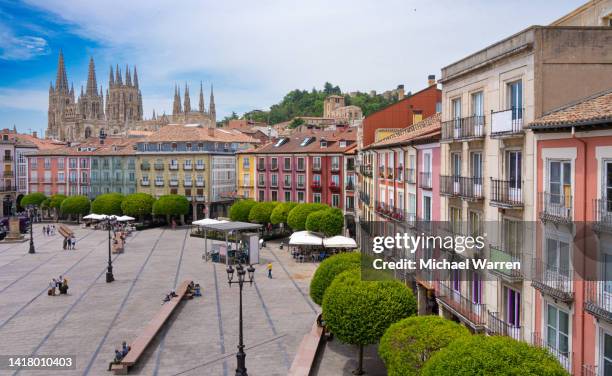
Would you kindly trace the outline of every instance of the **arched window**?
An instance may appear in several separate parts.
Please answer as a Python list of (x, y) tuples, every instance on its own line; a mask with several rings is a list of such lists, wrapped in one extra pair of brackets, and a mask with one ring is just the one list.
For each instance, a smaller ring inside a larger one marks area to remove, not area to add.
[(91, 128), (87, 127), (85, 130), (85, 138), (90, 138), (91, 136), (91, 132), (92, 134)]

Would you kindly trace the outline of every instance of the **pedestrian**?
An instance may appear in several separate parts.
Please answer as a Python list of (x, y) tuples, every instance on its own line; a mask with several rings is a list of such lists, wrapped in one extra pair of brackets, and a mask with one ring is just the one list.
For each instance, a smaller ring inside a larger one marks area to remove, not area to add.
[(172, 220), (172, 229), (174, 230), (176, 227), (176, 222), (173, 218)]
[(63, 243), (63, 249), (66, 250), (67, 248), (68, 241), (67, 238), (64, 238)]
[(43, 232), (43, 236), (46, 236), (47, 234), (47, 230), (46, 226), (43, 226), (42, 230)]
[(268, 274), (268, 278), (272, 279), (272, 264), (270, 261), (267, 265)]
[(73, 236), (71, 239), (72, 249), (75, 250), (76, 248), (76, 240)]
[(55, 235), (55, 225), (52, 225), (51, 232), (52, 235)]
[(57, 295), (55, 294), (56, 284), (57, 286), (56, 280), (54, 277), (50, 282), (49, 285), (48, 294), (49, 296), (53, 296)]

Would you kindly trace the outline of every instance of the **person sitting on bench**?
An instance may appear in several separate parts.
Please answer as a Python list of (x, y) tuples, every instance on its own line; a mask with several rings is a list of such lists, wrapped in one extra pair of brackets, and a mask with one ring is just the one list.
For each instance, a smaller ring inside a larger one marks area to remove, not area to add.
[(178, 296), (173, 289), (172, 291), (165, 296), (163, 300), (162, 305), (165, 303), (170, 301), (173, 297), (177, 297)]
[(113, 360), (114, 361), (109, 362), (108, 371), (111, 371), (112, 367), (112, 365), (117, 364), (119, 364), (123, 358), (122, 353), (122, 352), (116, 349), (115, 350), (115, 356)]
[(127, 345), (128, 344), (124, 341), (122, 344), (122, 348), (121, 355), (122, 353), (122, 358), (126, 356), (131, 349), (131, 347)]
[(59, 287), (59, 290), (60, 294), (67, 294), (68, 288), (68, 282), (66, 278), (65, 277)]
[(194, 292), (194, 296), (198, 297), (202, 296), (201, 292), (201, 288), (199, 284), (195, 284)]

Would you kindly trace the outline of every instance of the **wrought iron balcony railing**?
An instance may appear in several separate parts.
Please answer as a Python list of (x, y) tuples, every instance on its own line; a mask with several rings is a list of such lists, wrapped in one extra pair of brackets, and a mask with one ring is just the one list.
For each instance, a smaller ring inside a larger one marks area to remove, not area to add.
[(405, 179), (406, 183), (413, 184), (416, 182), (415, 175), (415, 169), (413, 168), (406, 168), (405, 171)]
[(473, 139), (481, 138), (485, 136), (485, 117), (475, 115), (470, 117), (458, 118), (448, 121), (442, 122), (441, 127), (441, 141), (447, 141)]
[(419, 187), (423, 189), (432, 189), (432, 173), (430, 172), (422, 172), (420, 173), (419, 174)]
[(503, 320), (498, 312), (488, 312), (488, 316), (487, 331), (490, 335), (498, 335), (507, 336), (512, 338), (516, 340), (522, 340), (522, 327), (511, 324)]
[(612, 200), (607, 199), (594, 199), (593, 202), (595, 217), (593, 225), (594, 229), (601, 231), (605, 231), (612, 232)]
[(474, 329), (483, 329), (487, 323), (487, 318), (486, 305), (477, 302), (461, 294), (462, 293), (451, 288), (444, 282), (440, 282), (439, 285), (438, 297), (442, 303), (457, 314), (465, 319)]
[(532, 344), (537, 347), (543, 348), (549, 351), (560, 363), (568, 372), (572, 373), (572, 363), (571, 363), (573, 352), (571, 352), (569, 348), (569, 343), (565, 343), (561, 345), (553, 344), (549, 343), (546, 338), (543, 338), (541, 332), (532, 332)]
[(549, 221), (559, 223), (571, 223), (572, 219), (572, 196), (568, 194), (544, 192), (540, 192), (539, 197), (540, 219), (544, 221)]
[(491, 194), (490, 198), (492, 207), (493, 206), (504, 208), (518, 208), (523, 207), (522, 186), (522, 182), (515, 180), (500, 180), (491, 178)]
[(483, 183), (482, 178), (441, 175), (440, 178), (440, 193), (444, 195), (451, 196), (461, 197), (467, 200), (478, 200), (483, 199)]
[(598, 318), (603, 319), (609, 322), (612, 322), (612, 281), (585, 281), (586, 287), (586, 296), (584, 306), (585, 310)]
[[(522, 266), (520, 253), (512, 251), (503, 246), (493, 245), (489, 245), (488, 249), (489, 251), (488, 260), (492, 262), (513, 263), (518, 262), (518, 265)], [(509, 268), (498, 268), (489, 270), (510, 283), (519, 281), (523, 279), (524, 275), (523, 271), (521, 269)]]
[(543, 293), (565, 302), (570, 302), (574, 300), (573, 270), (570, 265), (564, 265), (564, 266), (548, 264), (537, 258), (533, 260), (532, 269), (532, 286)]

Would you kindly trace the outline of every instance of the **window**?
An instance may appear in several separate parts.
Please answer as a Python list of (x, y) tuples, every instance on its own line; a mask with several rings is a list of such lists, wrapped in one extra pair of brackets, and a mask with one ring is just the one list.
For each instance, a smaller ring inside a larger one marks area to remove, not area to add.
[(284, 163), (284, 170), (289, 171), (291, 170), (291, 158), (285, 157), (283, 161)]
[(298, 203), (302, 203), (306, 202), (304, 200), (304, 192), (302, 191), (298, 191), (297, 193)]
[(263, 173), (259, 173), (261, 174), (258, 174), (258, 185), (263, 186), (265, 183), (265, 175)]
[(284, 194), (285, 202), (291, 202), (291, 192), (289, 191), (285, 191)]
[(38, 158), (30, 158), (31, 163), (31, 167), (35, 169), (36, 168), (38, 168)]
[(45, 171), (44, 174), (44, 182), (51, 182), (51, 171)]
[(75, 158), (70, 158), (69, 161), (69, 167), (72, 168), (77, 168), (77, 159)]
[(569, 355), (569, 314), (553, 305), (547, 303), (546, 328), (546, 341), (548, 346), (556, 350), (566, 357)]
[(331, 177), (331, 181), (333, 186), (337, 187), (341, 186), (339, 184), (340, 178), (339, 180), (339, 175), (332, 175)]
[(603, 333), (601, 337), (602, 345), (603, 350), (600, 350), (601, 358), (600, 364), (602, 365), (603, 370), (603, 375), (608, 376), (612, 374), (612, 335), (607, 333)]
[(44, 170), (45, 168), (47, 170), (51, 168), (51, 162), (50, 158), (44, 158)]
[(469, 271), (469, 279), (470, 277), (469, 290), (470, 296), (472, 303), (478, 305), (474, 307), (477, 312), (481, 309), (480, 304), (482, 304), (482, 294), (483, 296), (482, 287), (482, 279), (481, 275), (477, 272), (473, 271)]
[(481, 152), (474, 152), (470, 154), (470, 165), (472, 182), (473, 196), (482, 196), (482, 183), (483, 185), (482, 177), (482, 173), (483, 169), (482, 164), (482, 156)]
[(508, 151), (506, 155), (507, 161), (507, 166), (506, 171), (509, 182), (509, 194), (511, 199), (515, 201), (520, 201), (520, 193), (522, 182), (522, 155), (520, 151)]
[(261, 190), (259, 190), (258, 193), (258, 201), (261, 202), (265, 201), (265, 191)]
[(313, 157), (313, 169), (318, 170), (322, 169), (321, 168), (321, 157)]
[(548, 186), (549, 200), (549, 204), (558, 205), (562, 207), (569, 208), (571, 201), (572, 186), (571, 183), (571, 161), (549, 161), (549, 182)]
[[(457, 178), (461, 176), (461, 153), (453, 153), (451, 154), (452, 168), (452, 175)], [(458, 178), (457, 181), (458, 183)]]
[(339, 207), (340, 201), (340, 195), (338, 194), (332, 194), (332, 207)]
[(337, 156), (333, 156), (331, 159), (331, 166), (332, 170), (336, 171), (339, 170), (340, 166), (339, 157)]
[[(521, 323), (520, 319), (521, 303), (521, 294), (520, 292), (508, 287), (504, 287), (504, 305), (503, 309), (505, 310), (504, 317), (505, 321), (509, 324), (514, 327), (519, 328)], [(519, 338), (513, 337), (517, 340)]]
[(83, 168), (87, 168), (88, 166), (88, 162), (87, 164), (88, 160), (85, 158), (81, 158), (80, 161), (80, 167)]
[(561, 239), (556, 234), (551, 236), (547, 236), (546, 241), (546, 279), (554, 280), (555, 285), (559, 282), (563, 284), (565, 282), (569, 283), (571, 277), (570, 270), (570, 249), (569, 242)]
[(431, 214), (432, 206), (431, 197), (429, 196), (423, 196), (423, 212), (422, 217), (423, 221), (427, 221), (425, 222), (431, 221)]
[(291, 187), (291, 175), (286, 174), (285, 176), (284, 174), (284, 187)]
[(276, 170), (278, 167), (278, 161), (276, 157), (272, 157), (271, 160), (271, 168), (272, 170)]
[(321, 201), (321, 194), (319, 193), (314, 193), (313, 196), (313, 202), (316, 203), (320, 203)]
[(63, 172), (58, 172), (57, 179), (58, 179), (58, 183), (64, 183), (65, 181), (65, 173)]
[(522, 81), (520, 80), (508, 84), (508, 105), (512, 111), (512, 120), (522, 120), (523, 115), (522, 92)]
[[(305, 159), (303, 157), (299, 157), (298, 159), (297, 157), (297, 169), (301, 171), (303, 171), (305, 168)], [(612, 196), (612, 195), (610, 196), (611, 198)]]
[(276, 191), (271, 191), (271, 200), (274, 201), (278, 201), (278, 192)]
[(300, 188), (304, 188), (305, 184), (305, 176), (306, 175), (301, 174), (297, 175), (297, 187)]
[(261, 157), (259, 158), (258, 159), (258, 169), (263, 170), (265, 167), (265, 159)]
[(481, 91), (479, 92), (474, 93), (471, 95), (472, 103), (472, 115), (475, 116), (484, 116), (484, 99), (483, 92)]
[(276, 174), (272, 174), (271, 177), (271, 186), (273, 187), (277, 187), (278, 185), (278, 175)]
[(461, 226), (462, 212), (460, 208), (452, 207), (450, 207), (449, 212), (449, 218), (451, 229), (454, 234), (461, 234)]
[(243, 168), (245, 169), (249, 169), (250, 167), (250, 159), (248, 157), (244, 157), (243, 160)]
[(469, 214), (469, 223), (468, 221), (469, 229), (469, 234), (474, 237), (480, 236), (482, 231), (481, 220), (481, 213), (476, 211), (470, 211)]

